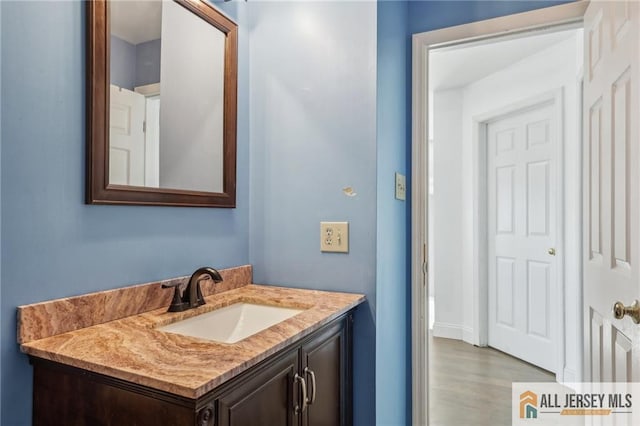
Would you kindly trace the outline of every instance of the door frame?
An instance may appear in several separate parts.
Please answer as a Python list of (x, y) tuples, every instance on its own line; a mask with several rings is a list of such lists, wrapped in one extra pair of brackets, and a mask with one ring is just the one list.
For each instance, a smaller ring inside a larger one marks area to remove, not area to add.
[[(561, 87), (473, 117), (472, 122), (473, 130), (472, 134), (474, 175), (473, 202), (476, 207), (473, 213), (473, 271), (472, 275), (473, 303), (476, 309), (473, 318), (473, 344), (479, 346), (489, 346), (489, 303), (488, 256), (482, 256), (483, 252), (489, 254), (488, 215), (488, 150), (487, 129), (490, 122), (523, 112), (542, 105), (549, 104), (553, 106), (553, 115), (556, 122), (555, 136), (557, 141), (554, 154), (556, 165), (556, 180), (549, 184), (555, 186), (555, 212), (550, 212), (555, 216), (556, 226), (556, 261), (555, 286), (551, 288), (552, 316), (557, 321), (562, 318), (565, 311), (564, 248), (564, 217), (565, 205), (564, 188), (565, 184), (564, 161), (565, 142), (564, 137), (564, 92)], [(563, 319), (553, 342), (555, 354), (555, 375), (558, 382), (564, 382), (565, 350), (565, 335), (566, 325)]]
[(417, 426), (428, 426), (428, 294), (427, 281), (428, 266), (427, 262), (428, 226), (428, 119), (429, 115), (428, 102), (428, 62), (429, 50), (442, 47), (533, 31), (539, 31), (582, 22), (589, 1), (581, 0), (575, 2), (536, 10), (412, 35), (412, 156), (411, 195), (412, 199), (411, 222), (411, 281), (412, 369), (412, 425)]

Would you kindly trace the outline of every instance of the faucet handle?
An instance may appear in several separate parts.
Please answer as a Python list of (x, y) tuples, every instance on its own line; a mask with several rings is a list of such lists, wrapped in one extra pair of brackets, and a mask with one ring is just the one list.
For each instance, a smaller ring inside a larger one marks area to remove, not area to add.
[(168, 284), (163, 284), (160, 286), (164, 289), (169, 288), (174, 288), (174, 294), (170, 305), (168, 309), (169, 312), (180, 312), (186, 309), (185, 303), (182, 299), (180, 288), (181, 282), (175, 282)]
[(163, 289), (170, 288), (176, 288), (183, 284), (183, 282), (181, 282), (173, 280), (173, 281), (167, 284), (168, 283), (162, 283), (161, 286)]

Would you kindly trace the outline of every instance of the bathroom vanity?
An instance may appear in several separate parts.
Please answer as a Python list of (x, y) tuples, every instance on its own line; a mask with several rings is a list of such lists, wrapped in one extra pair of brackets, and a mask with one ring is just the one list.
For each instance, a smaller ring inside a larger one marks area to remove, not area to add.
[[(279, 426), (352, 425), (352, 335), (353, 311), (365, 298), (361, 295), (235, 283), (234, 288), (212, 294), (212, 287), (203, 287), (206, 304), (187, 312), (171, 313), (164, 307), (104, 322), (105, 312), (92, 319), (80, 318), (83, 313), (96, 312), (90, 306), (98, 301), (118, 306), (125, 293), (100, 298), (96, 294), (20, 307), (18, 317), (21, 348), (29, 357), (34, 369), (33, 425), (154, 425)], [(160, 330), (164, 326), (233, 305), (239, 302), (284, 307), (296, 307), (300, 313), (234, 343), (223, 343)], [(162, 292), (162, 302), (169, 301), (170, 295), (158, 282), (130, 288), (149, 304), (157, 292)], [(60, 327), (73, 329), (56, 335), (59, 329), (43, 326), (42, 316), (46, 311)], [(84, 326), (76, 328), (69, 324), (74, 321)]]
[[(199, 398), (191, 399), (73, 367), (33, 357), (34, 376), (33, 425), (39, 425), (199, 425), (240, 426), (347, 425), (351, 425), (351, 328), (352, 316), (350, 313), (335, 320), (309, 336), (292, 344)], [(303, 382), (295, 377), (306, 378)]]

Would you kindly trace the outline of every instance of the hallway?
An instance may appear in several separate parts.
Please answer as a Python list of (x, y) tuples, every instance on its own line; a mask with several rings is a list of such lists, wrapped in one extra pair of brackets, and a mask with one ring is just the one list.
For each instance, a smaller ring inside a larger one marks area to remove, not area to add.
[(491, 348), (480, 348), (458, 340), (432, 337), (430, 341), (430, 426), (450, 426), (454, 425), (475, 426), (504, 426), (511, 425), (511, 383), (515, 381), (526, 382), (555, 382), (555, 376), (551, 373)]

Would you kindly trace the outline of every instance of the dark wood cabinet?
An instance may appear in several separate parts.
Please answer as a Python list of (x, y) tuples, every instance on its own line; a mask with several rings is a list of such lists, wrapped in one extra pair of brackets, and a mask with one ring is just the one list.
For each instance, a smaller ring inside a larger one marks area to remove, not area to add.
[(189, 399), (84, 370), (33, 357), (34, 377), (33, 425), (83, 425), (192, 426), (352, 426), (352, 375), (351, 368), (352, 314), (347, 313), (306, 337), (293, 343), (279, 352), (197, 399)]
[(294, 384), (294, 377), (298, 370), (299, 361), (298, 350), (293, 350), (266, 365), (262, 370), (251, 375), (217, 398), (218, 404), (218, 426), (241, 426), (245, 425), (266, 426), (274, 425), (293, 426), (298, 424), (298, 420), (294, 410), (295, 402), (298, 397), (298, 390)]
[(309, 403), (305, 411), (302, 415), (302, 426), (330, 426), (351, 424), (350, 395), (346, 391), (352, 387), (347, 383), (350, 379), (349, 374), (350, 368), (349, 361), (351, 357), (349, 352), (350, 348), (346, 343), (347, 337), (347, 329), (340, 324), (336, 324), (324, 330), (316, 337), (302, 345), (300, 352), (301, 364), (301, 369), (306, 380)]

